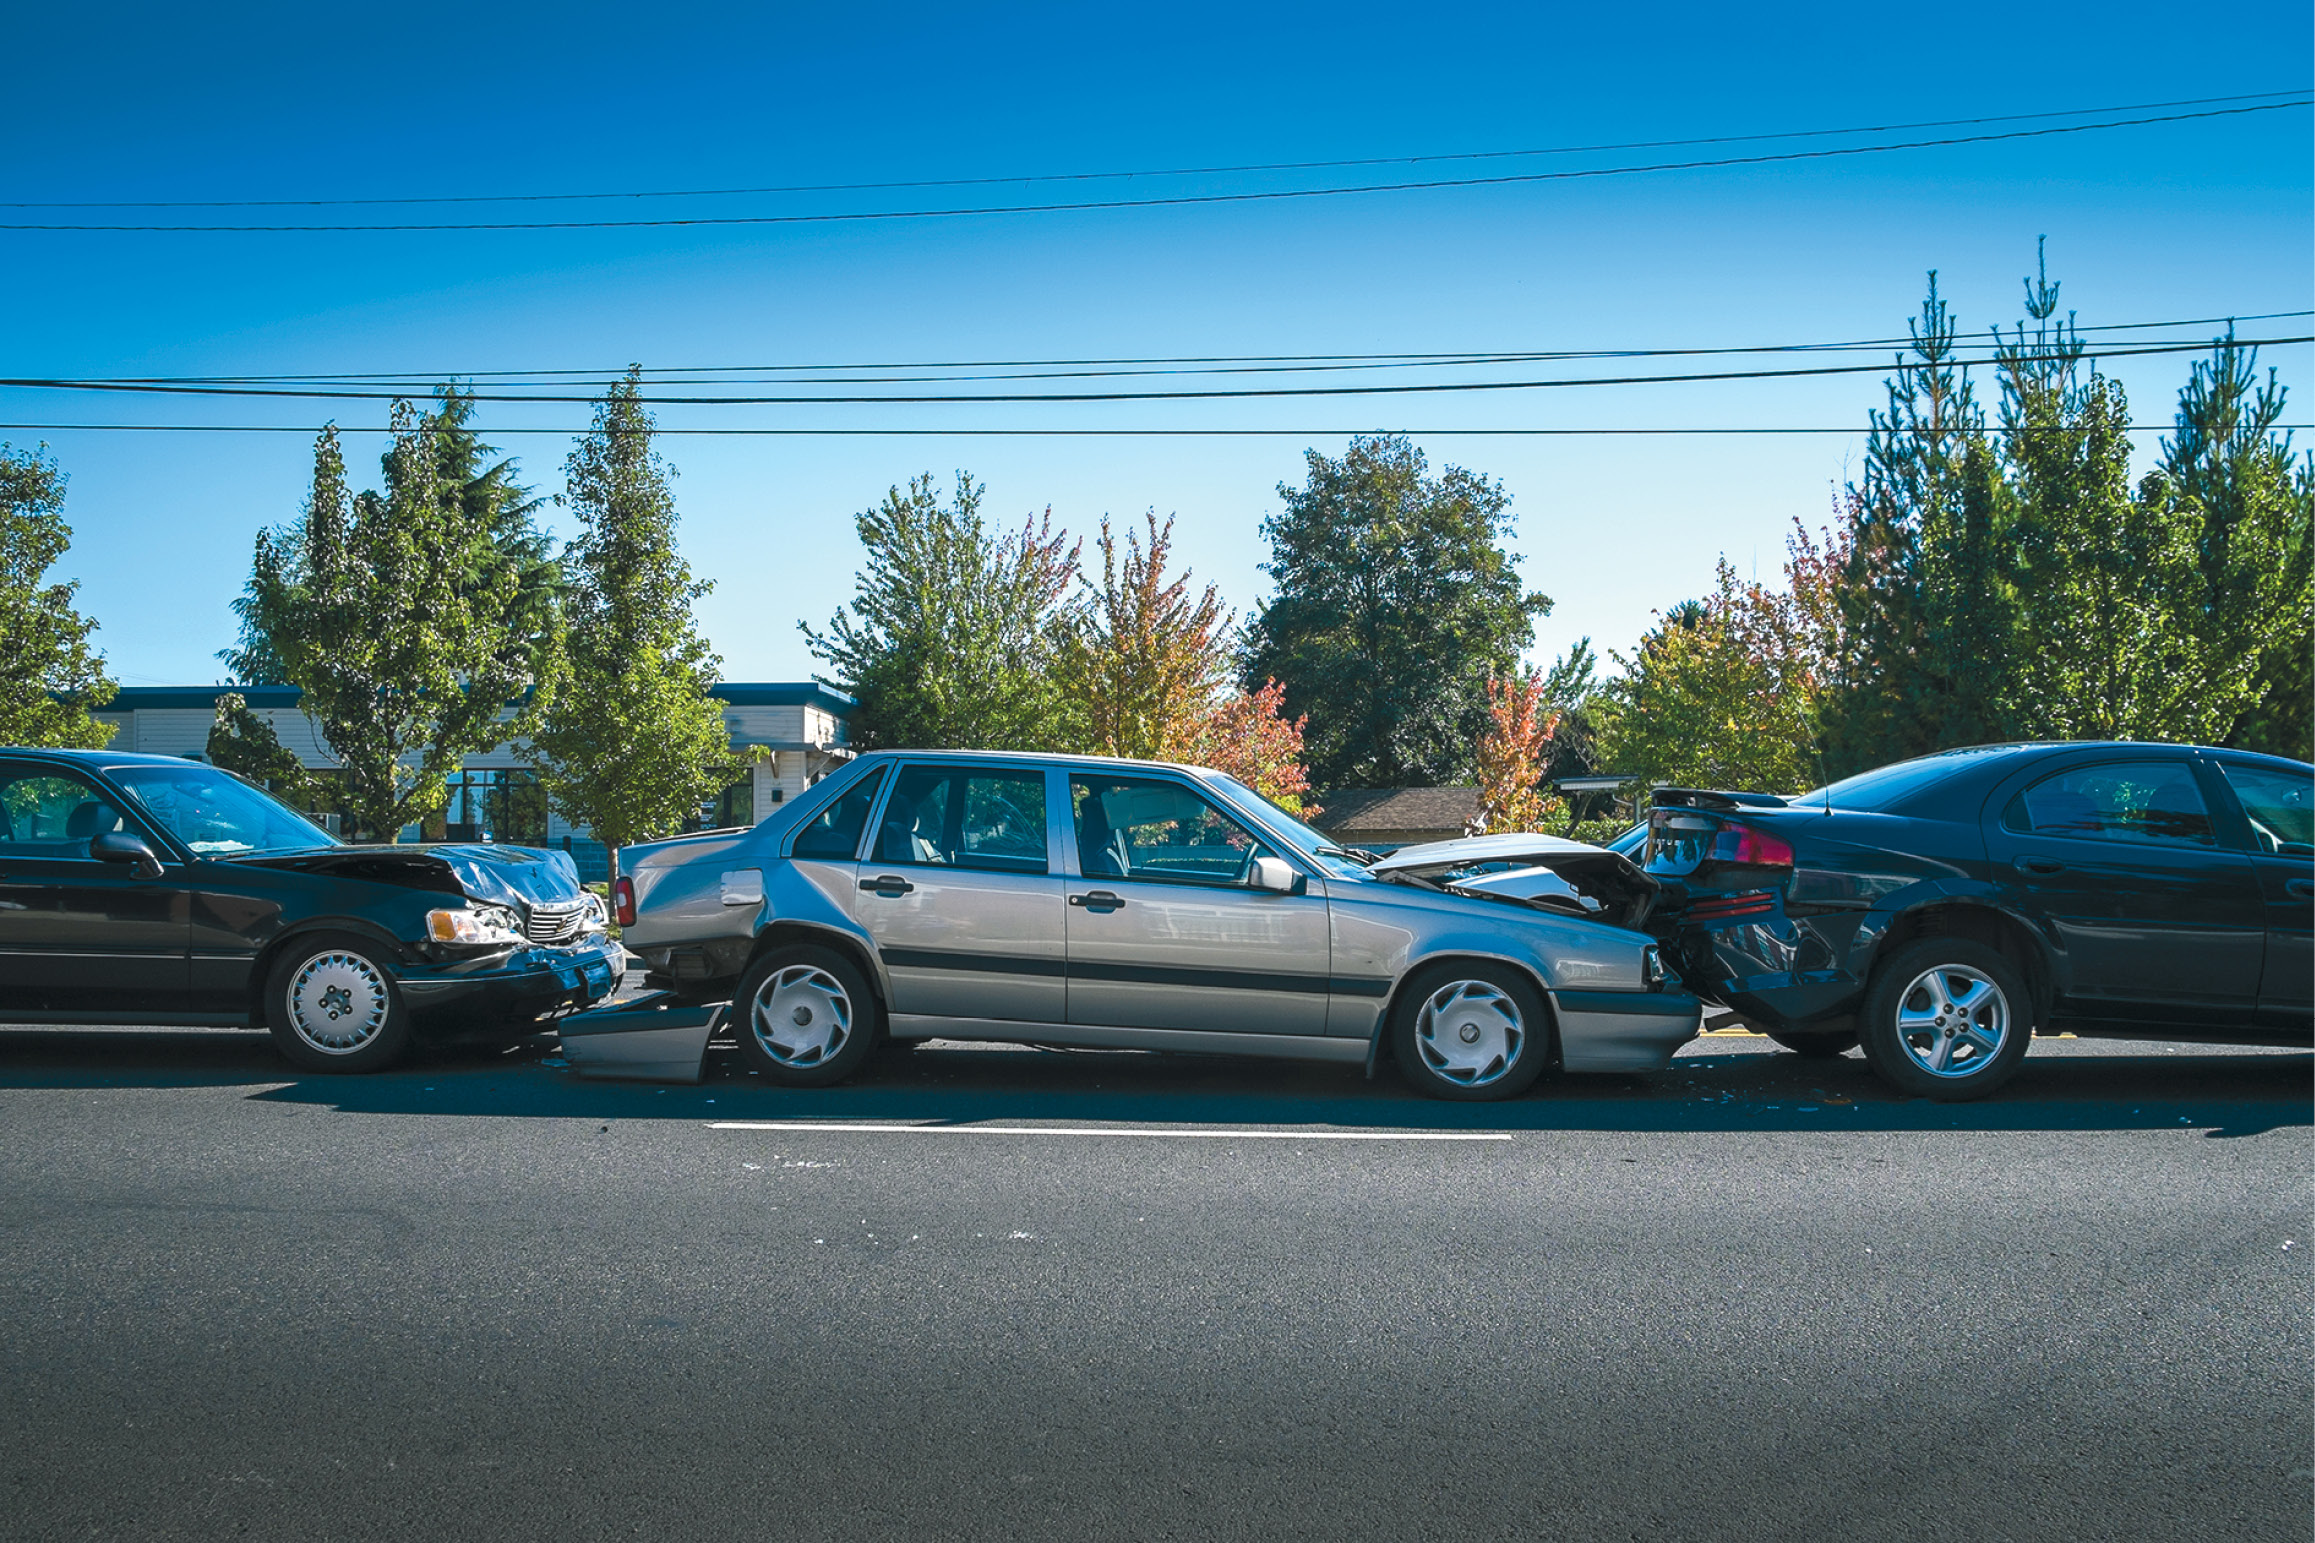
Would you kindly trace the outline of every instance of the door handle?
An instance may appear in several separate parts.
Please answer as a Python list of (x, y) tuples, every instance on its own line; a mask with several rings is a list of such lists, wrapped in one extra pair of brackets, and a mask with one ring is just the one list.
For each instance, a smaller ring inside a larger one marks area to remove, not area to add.
[(2304, 899), (2315, 899), (2315, 880), (2296, 878), (2286, 881), (2286, 892), (2292, 896)]
[(895, 898), (913, 891), (914, 885), (897, 875), (883, 875), (872, 879), (864, 878), (859, 881), (859, 888), (887, 898)]
[(2037, 874), (2053, 874), (2063, 871), (2066, 866), (2063, 862), (2053, 858), (2029, 856), (2016, 859), (2015, 866), (2021, 871)]
[(1097, 891), (1084, 894), (1073, 894), (1068, 897), (1069, 904), (1098, 911), (1106, 911), (1121, 908), (1125, 903), (1122, 897), (1107, 891)]

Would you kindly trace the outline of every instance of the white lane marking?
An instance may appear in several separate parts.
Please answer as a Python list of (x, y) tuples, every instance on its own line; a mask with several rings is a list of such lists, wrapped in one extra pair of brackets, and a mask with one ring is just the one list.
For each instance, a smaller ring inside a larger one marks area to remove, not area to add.
[(960, 1126), (889, 1123), (795, 1122), (709, 1122), (708, 1129), (725, 1130), (799, 1132), (805, 1131), (944, 1134), (1262, 1139), (1321, 1141), (1507, 1141), (1514, 1139), (1509, 1133), (1426, 1132), (1303, 1132), (1260, 1130), (1154, 1129), (1079, 1127)]

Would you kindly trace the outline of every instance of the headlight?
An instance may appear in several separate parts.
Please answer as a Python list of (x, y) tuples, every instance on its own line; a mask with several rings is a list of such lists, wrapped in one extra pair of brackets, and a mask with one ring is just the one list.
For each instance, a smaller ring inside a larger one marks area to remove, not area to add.
[(587, 890), (584, 894), (584, 931), (604, 931), (609, 923), (603, 898)]
[(436, 909), (427, 916), (428, 936), (435, 942), (474, 945), (524, 941), (515, 916), (503, 907)]

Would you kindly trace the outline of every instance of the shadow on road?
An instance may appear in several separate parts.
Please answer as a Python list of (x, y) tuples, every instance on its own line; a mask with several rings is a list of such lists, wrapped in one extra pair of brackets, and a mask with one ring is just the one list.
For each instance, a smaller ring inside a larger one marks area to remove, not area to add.
[(711, 1052), (707, 1078), (696, 1088), (584, 1082), (561, 1064), (550, 1039), (499, 1052), (444, 1053), (414, 1066), (371, 1077), (309, 1076), (284, 1064), (263, 1034), (230, 1031), (0, 1030), (0, 1089), (247, 1087), (249, 1098), (353, 1113), (609, 1120), (891, 1120), (943, 1124), (1019, 1121), (1337, 1127), (1404, 1130), (1695, 1132), (2199, 1129), (2220, 1139), (2315, 1124), (2315, 1055), (2285, 1050), (2202, 1052), (2191, 1046), (2074, 1052), (2040, 1044), (2011, 1084), (1983, 1103), (1942, 1105), (1896, 1098), (1856, 1056), (1815, 1061), (1759, 1048), (1760, 1041), (1703, 1042), (1653, 1076), (1549, 1078), (1528, 1096), (1501, 1104), (1448, 1104), (1414, 1096), (1386, 1070), (1370, 1083), (1354, 1068), (1128, 1052), (1046, 1052), (1019, 1047), (953, 1046), (883, 1053), (851, 1084), (821, 1091), (766, 1088), (728, 1051)]

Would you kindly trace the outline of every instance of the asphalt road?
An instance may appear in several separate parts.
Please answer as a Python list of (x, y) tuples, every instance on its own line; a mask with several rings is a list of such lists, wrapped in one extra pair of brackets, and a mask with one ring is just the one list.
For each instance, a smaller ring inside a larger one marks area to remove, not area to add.
[[(582, 1084), (542, 1046), (358, 1080), (295, 1076), (251, 1034), (3, 1030), (0, 1047), (0, 1536), (13, 1537), (838, 1538), (2308, 1538), (2315, 1448), (2309, 1055), (2045, 1040), (2002, 1097), (1958, 1108), (1891, 1101), (1858, 1060), (1807, 1063), (1750, 1038), (1705, 1039), (1659, 1077), (1556, 1083), (1508, 1106), (1442, 1106), (1341, 1069), (991, 1048), (888, 1052), (850, 1088), (779, 1094), (725, 1065), (697, 1089)], [(718, 1129), (831, 1119), (909, 1129)]]

